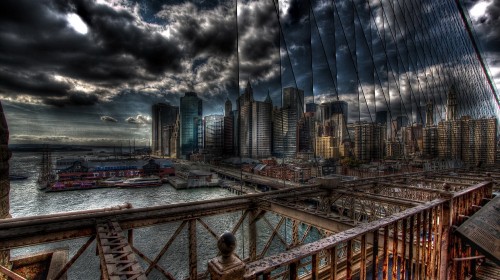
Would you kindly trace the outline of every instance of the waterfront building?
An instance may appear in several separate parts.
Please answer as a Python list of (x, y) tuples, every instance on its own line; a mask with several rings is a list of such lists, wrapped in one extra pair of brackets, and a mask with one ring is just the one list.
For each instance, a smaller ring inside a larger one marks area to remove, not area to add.
[(176, 158), (177, 156), (177, 148), (178, 126), (176, 126), (179, 112), (179, 107), (171, 105), (167, 103), (157, 103), (152, 106), (152, 151), (154, 155), (166, 156)]
[(186, 92), (184, 96), (180, 98), (180, 152), (182, 157), (186, 157), (190, 154), (195, 152), (199, 150), (200, 127), (202, 127), (202, 101), (195, 92)]
[(384, 158), (385, 145), (386, 139), (385, 126), (377, 124), (364, 122), (357, 122), (351, 126), (354, 128), (354, 154), (358, 160), (364, 161), (379, 160)]
[(213, 156), (220, 156), (223, 154), (224, 142), (224, 115), (209, 115), (204, 118), (204, 152), (205, 152)]

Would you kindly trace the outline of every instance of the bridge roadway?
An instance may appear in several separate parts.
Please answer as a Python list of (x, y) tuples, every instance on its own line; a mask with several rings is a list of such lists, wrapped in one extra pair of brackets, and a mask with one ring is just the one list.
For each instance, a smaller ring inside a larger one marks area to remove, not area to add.
[(274, 189), (278, 190), (286, 188), (296, 187), (311, 186), (320, 186), (320, 183), (308, 184), (302, 184), (289, 181), (285, 180), (281, 180), (276, 178), (272, 178), (260, 175), (222, 167), (211, 166), (210, 170), (219, 174), (236, 179), (236, 180), (240, 181), (242, 180), (249, 183), (268, 186)]

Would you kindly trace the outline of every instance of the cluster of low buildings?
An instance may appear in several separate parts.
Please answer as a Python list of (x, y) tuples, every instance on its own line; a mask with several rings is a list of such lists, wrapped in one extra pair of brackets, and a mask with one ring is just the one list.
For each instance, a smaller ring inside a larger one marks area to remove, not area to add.
[(318, 168), (314, 168), (310, 165), (306, 164), (278, 164), (277, 160), (271, 159), (266, 160), (262, 160), (260, 164), (246, 164), (241, 167), (242, 171), (247, 172), (280, 180), (285, 180), (295, 182), (305, 182), (314, 177), (319, 177)]

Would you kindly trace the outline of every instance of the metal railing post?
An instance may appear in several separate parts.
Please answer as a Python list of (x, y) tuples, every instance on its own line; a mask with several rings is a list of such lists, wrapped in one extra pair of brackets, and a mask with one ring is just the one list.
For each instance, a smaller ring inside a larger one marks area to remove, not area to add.
[(218, 248), (220, 252), (220, 256), (217, 257), (210, 260), (208, 264), (208, 270), (210, 274), (212, 280), (225, 280), (242, 279), (245, 272), (245, 264), (233, 253), (236, 248), (236, 239), (234, 235), (230, 232), (224, 232), (219, 238), (217, 244)]
[[(440, 258), (439, 263), (440, 261), (439, 274), (439, 279), (448, 279), (449, 260), (448, 257), (450, 230), (452, 224), (453, 210), (453, 196), (451, 193), (448, 195), (446, 195), (447, 201), (443, 204), (441, 218), (442, 216), (442, 221), (440, 221), (441, 225), (441, 244), (439, 244), (440, 248)], [(443, 188), (448, 191), (449, 189), (447, 185)]]

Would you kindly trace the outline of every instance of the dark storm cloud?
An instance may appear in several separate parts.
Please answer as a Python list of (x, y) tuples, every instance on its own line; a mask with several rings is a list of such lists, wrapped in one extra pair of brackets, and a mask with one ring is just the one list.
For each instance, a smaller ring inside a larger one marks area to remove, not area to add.
[(127, 11), (118, 11), (106, 5), (99, 5), (90, 1), (78, 0), (71, 1), (61, 0), (56, 0), (59, 8), (65, 12), (73, 12), (80, 16), (85, 23), (90, 27), (92, 40), (96, 45), (102, 48), (106, 51), (121, 55), (131, 55), (147, 70), (153, 74), (160, 74), (167, 70), (179, 70), (180, 50), (175, 43), (167, 40), (158, 33), (149, 31), (136, 26), (134, 16)]
[(248, 6), (240, 7), (239, 25), (240, 35), (239, 39), (240, 57), (240, 70), (242, 79), (256, 79), (263, 80), (266, 76), (268, 80), (270, 75), (277, 75), (272, 73), (277, 69), (279, 62), (279, 34), (278, 21), (274, 6), (271, 1), (263, 1), (265, 2), (253, 3)]
[(70, 93), (62, 98), (48, 98), (44, 99), (44, 103), (48, 105), (52, 105), (57, 107), (74, 106), (90, 106), (95, 104), (99, 101), (97, 95), (93, 94), (89, 94), (80, 92), (73, 92), (75, 93)]
[[(136, 19), (130, 12), (123, 10), (117, 11), (106, 5), (99, 5), (89, 1), (33, 1), (25, 0), (15, 1), (8, 0), (0, 2), (0, 75), (0, 90), (7, 94), (27, 94), (37, 96), (45, 103), (58, 106), (69, 105), (91, 105), (98, 101), (91, 95), (83, 95), (75, 93), (74, 84), (67, 80), (56, 80), (52, 77), (57, 75), (90, 84), (115, 89), (125, 84), (130, 85), (154, 80), (156, 75), (166, 72), (179, 71), (182, 55), (176, 42), (167, 40), (156, 32), (137, 25)], [(84, 35), (75, 32), (69, 25), (66, 19), (67, 13), (77, 13), (89, 28), (89, 32)]]
[(63, 96), (67, 94), (71, 88), (70, 84), (63, 82), (57, 81), (51, 77), (44, 73), (32, 73), (22, 72), (14, 73), (5, 71), (0, 68), (0, 86), (3, 90), (12, 94), (25, 93), (44, 97), (51, 96)]
[(296, 24), (304, 20), (309, 17), (309, 1), (297, 0), (291, 0), (286, 15), (287, 24)]
[[(485, 11), (484, 15), (477, 18), (472, 18), (473, 23), (476, 34), (479, 36), (481, 43), (480, 45), (484, 48), (484, 51), (494, 55), (496, 60), (500, 59), (500, 48), (498, 47), (500, 44), (500, 0), (493, 0), (487, 7)], [(475, 1), (468, 1), (464, 4), (469, 8), (478, 2)], [(500, 66), (497, 60), (496, 66)]]

